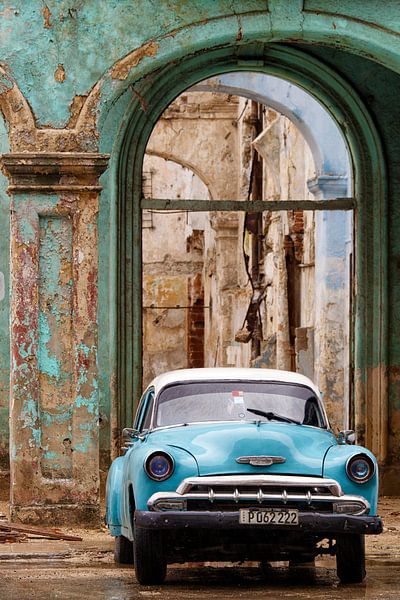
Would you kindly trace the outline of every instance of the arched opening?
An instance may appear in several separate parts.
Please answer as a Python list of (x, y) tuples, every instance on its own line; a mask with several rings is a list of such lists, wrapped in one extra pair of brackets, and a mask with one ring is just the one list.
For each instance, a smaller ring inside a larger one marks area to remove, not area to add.
[[(140, 239), (141, 229), (140, 208), (146, 205), (141, 204), (142, 180), (141, 168), (146, 145), (154, 125), (169, 103), (182, 92), (205, 78), (235, 71), (260, 72), (276, 76), (310, 92), (338, 124), (348, 148), (354, 175), (354, 195), (356, 199), (356, 274), (357, 296), (354, 307), (354, 353), (350, 358), (350, 370), (354, 370), (354, 387), (355, 391), (354, 418), (360, 441), (366, 441), (381, 458), (385, 456), (387, 440), (386, 421), (387, 411), (384, 373), (372, 373), (369, 368), (370, 361), (384, 362), (384, 346), (380, 341), (386, 326), (386, 315), (384, 302), (386, 262), (385, 226), (383, 220), (375, 221), (375, 235), (371, 238), (367, 235), (371, 214), (381, 214), (385, 209), (385, 196), (383, 172), (379, 170), (383, 165), (379, 139), (366, 110), (353, 89), (328, 68), (309, 56), (296, 49), (277, 45), (268, 47), (268, 58), (265, 63), (252, 57), (251, 47), (240, 59), (226, 51), (211, 52), (199, 57), (183, 60), (178, 66), (170, 65), (159, 72), (156, 81), (151, 78), (141, 80), (141, 103), (133, 102), (126, 117), (128, 123), (121, 148), (119, 167), (119, 202), (121, 234), (124, 242), (120, 249), (120, 265), (129, 264), (129, 270), (119, 268), (120, 311), (119, 326), (119, 367), (120, 423), (130, 423), (132, 412), (131, 400), (140, 394), (140, 367), (134, 357), (142, 354), (141, 339), (134, 339), (126, 333), (133, 330), (141, 309), (141, 250), (134, 240)], [(374, 412), (379, 403), (379, 436), (373, 438), (365, 414), (366, 399), (370, 398), (374, 395)], [(372, 239), (374, 245), (373, 269), (368, 268), (364, 259)], [(334, 181), (329, 174), (321, 175), (326, 192)], [(370, 318), (375, 326), (367, 332), (363, 324)], [(318, 190), (314, 190), (317, 198), (332, 198)], [(367, 209), (365, 201), (367, 195), (371, 199)], [(372, 287), (380, 292), (370, 294)], [(145, 98), (146, 111), (142, 110)], [(335, 193), (334, 197), (347, 195)]]
[[(351, 211), (336, 211), (286, 210), (284, 200), (297, 201), (344, 196), (351, 185), (348, 154), (345, 143), (331, 116), (310, 95), (291, 83), (260, 73), (243, 72), (206, 80), (184, 92), (167, 108), (154, 128), (146, 149), (143, 195), (147, 203), (151, 197), (174, 203), (185, 198), (188, 202), (187, 211), (147, 209), (143, 213), (143, 386), (147, 385), (154, 375), (163, 371), (191, 366), (251, 366), (297, 370), (317, 381), (331, 411), (331, 422), (337, 429), (350, 427), (349, 369), (350, 323), (349, 310), (351, 258)], [(209, 187), (213, 192), (215, 210), (226, 199), (250, 200), (245, 212), (191, 212), (190, 203), (197, 204), (207, 196), (186, 185), (185, 170), (167, 168), (168, 162), (155, 163), (150, 174), (148, 166), (155, 153), (190, 164), (196, 172), (206, 173)], [(280, 211), (269, 210), (273, 200), (282, 202)], [(258, 212), (251, 212), (257, 200), (266, 203)], [(331, 189), (327, 194), (321, 179), (329, 180)]]

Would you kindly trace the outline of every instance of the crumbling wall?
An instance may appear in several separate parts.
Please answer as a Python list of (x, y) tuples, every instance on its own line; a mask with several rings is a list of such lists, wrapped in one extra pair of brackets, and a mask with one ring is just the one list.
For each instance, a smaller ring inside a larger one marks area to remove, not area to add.
[[(152, 376), (168, 369), (207, 365), (214, 360), (218, 345), (224, 346), (226, 340), (232, 339), (231, 311), (226, 304), (229, 300), (224, 295), (228, 284), (219, 282), (218, 291), (210, 306), (208, 288), (212, 276), (211, 255), (215, 241), (221, 239), (214, 228), (218, 218), (224, 228), (226, 223), (225, 215), (215, 216), (211, 227), (208, 213), (192, 213), (180, 212), (171, 214), (152, 211), (151, 215), (144, 215), (143, 242), (144, 296), (144, 382), (148, 382)], [(226, 95), (188, 92), (178, 98), (165, 112), (157, 124), (148, 143), (144, 169), (144, 193), (157, 198), (217, 199), (235, 198), (239, 172), (237, 168), (237, 131), (238, 99)], [(218, 265), (219, 276), (236, 280), (237, 234), (236, 229), (232, 248), (226, 247), (226, 238), (217, 252), (223, 263)], [(218, 307), (222, 301), (226, 307), (222, 313)], [(233, 287), (228, 298), (234, 303)], [(226, 263), (233, 260), (231, 267)], [(204, 345), (208, 350), (204, 354)]]
[[(201, 241), (204, 229), (204, 215), (200, 214), (192, 215), (183, 211), (170, 214), (159, 211), (147, 211), (143, 216), (142, 242), (143, 248), (143, 383), (145, 387), (154, 376), (165, 371), (190, 366), (190, 331), (195, 323), (190, 321), (197, 299), (191, 292), (193, 281), (201, 274), (203, 267), (203, 258)], [(171, 198), (178, 197), (204, 199), (209, 197), (208, 188), (192, 170), (168, 159), (148, 154), (144, 162), (144, 193), (159, 198)], [(154, 134), (152, 142), (157, 147), (157, 134), (163, 124), (162, 122)], [(174, 154), (179, 157), (179, 151)]]
[[(0, 172), (0, 225), (1, 229), (0, 236), (0, 498), (8, 500), (9, 492), (9, 403), (10, 388), (9, 384), (10, 376), (10, 355), (9, 350), (10, 346), (9, 323), (10, 297), (9, 275), (10, 219), (10, 199), (6, 192), (7, 186), (7, 178)], [(7, 130), (3, 120), (0, 116), (0, 152), (5, 153), (9, 150)]]
[[(153, 2), (133, 3), (129, 0), (73, 2), (65, 0), (4, 1), (1, 7), (0, 31), (3, 51), (0, 72), (0, 107), (7, 122), (10, 152), (26, 154), (16, 159), (13, 176), (8, 169), (9, 193), (23, 198), (22, 205), (28, 207), (39, 201), (49, 211), (54, 209), (54, 197), (62, 206), (67, 196), (79, 204), (76, 175), (72, 172), (69, 153), (76, 153), (84, 181), (79, 191), (89, 192), (84, 175), (87, 152), (113, 152), (113, 173), (102, 182), (107, 192), (102, 196), (100, 290), (109, 297), (96, 310), (93, 302), (97, 288), (96, 269), (92, 271), (83, 295), (91, 306), (90, 325), (95, 332), (99, 326), (102, 347), (100, 391), (95, 389), (94, 381), (85, 389), (84, 402), (90, 398), (92, 407), (97, 401), (97, 394), (103, 395), (103, 425), (110, 416), (110, 406), (115, 412), (117, 323), (116, 249), (123, 234), (118, 230), (116, 181), (124, 191), (126, 173), (118, 180), (116, 165), (128, 122), (144, 113), (146, 124), (153, 122), (152, 107), (149, 112), (148, 88), (162, 78), (168, 65), (170, 78), (180, 81), (182, 58), (189, 62), (193, 73), (201, 63), (203, 76), (209, 75), (205, 63), (214, 68), (214, 58), (227, 57), (227, 68), (253, 57), (252, 68), (265, 68), (263, 52), (272, 38), (275, 43), (271, 55), (288, 44), (295, 60), (303, 66), (316, 56), (320, 71), (328, 64), (337, 77), (329, 92), (330, 108), (353, 143), (357, 183), (369, 175), (363, 171), (364, 161), (376, 177), (371, 186), (378, 199), (368, 196), (370, 189), (364, 189), (360, 201), (359, 257), (357, 279), (363, 298), (357, 299), (359, 340), (355, 378), (357, 394), (356, 406), (358, 434), (394, 466), (390, 478), (392, 491), (398, 478), (400, 349), (397, 330), (399, 318), (398, 254), (398, 183), (396, 179), (398, 150), (398, 74), (400, 68), (396, 5), (390, 2), (372, 15), (368, 3), (359, 6), (354, 3), (312, 2), (303, 8), (302, 3), (292, 3), (288, 13), (287, 2), (264, 1), (215, 0), (193, 3), (159, 3), (155, 12)], [(12, 457), (17, 491), (38, 474), (35, 438), (28, 437)], [(11, 364), (18, 379), (26, 369), (27, 385), (37, 387), (39, 374), (31, 366), (36, 354), (24, 356), (20, 365)], [(2, 383), (9, 365), (4, 348), (8, 346), (8, 330), (3, 328), (8, 307), (5, 296), (0, 305)], [(19, 420), (25, 415), (22, 400), (28, 398), (26, 390), (12, 399), (14, 426), (26, 433)], [(377, 126), (377, 141), (369, 142), (375, 133), (345, 99), (349, 96), (357, 107), (369, 106), (365, 113)], [(86, 414), (91, 454), (98, 454), (97, 437), (91, 414)], [(97, 341), (88, 361), (81, 355), (83, 374), (96, 372)], [(96, 266), (98, 253), (90, 246), (95, 237), (80, 240)], [(384, 161), (387, 161), (390, 219), (386, 214)], [(26, 275), (20, 262), (24, 247), (12, 246), (21, 277)], [(37, 488), (37, 498), (51, 502), (55, 497), (42, 486)], [(369, 156), (364, 147), (358, 147), (357, 134), (378, 152)], [(86, 229), (95, 235), (97, 216), (94, 209)], [(31, 320), (27, 335), (37, 336), (39, 321)], [(97, 483), (85, 481), (97, 503)], [(5, 232), (2, 242), (8, 237), (8, 218), (3, 210)], [(1, 256), (7, 294), (6, 255)], [(389, 228), (390, 246), (386, 257), (386, 221)], [(30, 294), (29, 282), (22, 278), (21, 289)], [(92, 181), (90, 193), (99, 194), (100, 186)], [(26, 234), (30, 227), (27, 215), (21, 221)], [(298, 59), (299, 43), (305, 41), (303, 57)], [(27, 423), (35, 423), (36, 415), (31, 408)], [(338, 82), (342, 77), (348, 87), (346, 95)], [(39, 253), (31, 246), (36, 270)], [(387, 371), (389, 375), (389, 393), (385, 387)], [(83, 500), (72, 495), (76, 507)], [(73, 285), (79, 287), (79, 269)], [(205, 54), (211, 49), (217, 52), (210, 57)], [(321, 79), (316, 85), (322, 96)], [(77, 410), (78, 421), (85, 414)], [(381, 141), (385, 160), (380, 157)], [(365, 322), (368, 336), (362, 335)], [(65, 160), (60, 168), (60, 152)], [(152, 70), (151, 82), (145, 78)], [(39, 155), (46, 155), (45, 165)], [(390, 288), (386, 295), (386, 280)]]

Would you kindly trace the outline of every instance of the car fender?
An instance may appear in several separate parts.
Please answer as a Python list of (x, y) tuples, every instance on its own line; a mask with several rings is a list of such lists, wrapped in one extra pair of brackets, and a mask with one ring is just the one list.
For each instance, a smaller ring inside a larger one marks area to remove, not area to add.
[(112, 535), (116, 536), (121, 534), (122, 514), (121, 516), (122, 501), (123, 483), (124, 461), (125, 457), (122, 456), (115, 459), (112, 463), (108, 473), (106, 485), (106, 522)]
[[(362, 496), (368, 501), (371, 507), (369, 515), (374, 516), (377, 514), (377, 505), (379, 480), (378, 465), (375, 457), (369, 450), (361, 446), (349, 445), (338, 445), (330, 447), (325, 456), (323, 466), (323, 476), (327, 478), (331, 478), (337, 481), (341, 486), (344, 493), (347, 494)], [(367, 483), (357, 483), (352, 481), (348, 476), (346, 470), (346, 464), (351, 457), (360, 454), (364, 454), (371, 458), (375, 466), (375, 471), (373, 476)]]
[[(132, 484), (136, 509), (141, 510), (147, 510), (147, 500), (155, 493), (161, 491), (175, 491), (185, 477), (199, 476), (199, 472), (197, 463), (193, 455), (188, 451), (178, 447), (165, 444), (152, 444), (149, 438), (147, 443), (143, 443), (135, 452), (130, 455), (125, 484)], [(163, 481), (153, 481), (147, 474), (144, 469), (144, 464), (148, 456), (157, 451), (168, 453), (172, 458), (174, 462), (174, 469), (172, 475), (167, 479)]]

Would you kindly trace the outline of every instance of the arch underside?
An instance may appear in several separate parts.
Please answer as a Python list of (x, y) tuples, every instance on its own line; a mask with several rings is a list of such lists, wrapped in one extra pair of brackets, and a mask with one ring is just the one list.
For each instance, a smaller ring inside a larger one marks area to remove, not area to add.
[(252, 99), (271, 108), (285, 116), (294, 123), (301, 133), (310, 148), (313, 156), (317, 177), (324, 174), (347, 178), (349, 185), (349, 196), (351, 188), (351, 172), (349, 159), (345, 141), (335, 121), (312, 95), (299, 87), (280, 78), (263, 73), (237, 72), (232, 72), (198, 83), (191, 90), (196, 91), (203, 91), (218, 92), (237, 95)]

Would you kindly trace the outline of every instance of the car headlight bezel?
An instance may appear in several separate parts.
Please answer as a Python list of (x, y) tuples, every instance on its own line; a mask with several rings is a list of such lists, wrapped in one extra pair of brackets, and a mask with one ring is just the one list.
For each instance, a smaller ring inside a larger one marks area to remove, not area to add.
[[(366, 483), (371, 480), (375, 473), (375, 464), (373, 460), (366, 454), (355, 454), (348, 459), (346, 465), (346, 473), (350, 480), (356, 483), (361, 484)], [(364, 470), (360, 470), (362, 466), (364, 466)], [(359, 468), (357, 473), (357, 464)]]
[(150, 454), (146, 459), (144, 463), (144, 469), (149, 478), (153, 480), (158, 482), (163, 481), (169, 478), (173, 473), (175, 464), (173, 459), (171, 455), (166, 452), (162, 451), (155, 451)]

